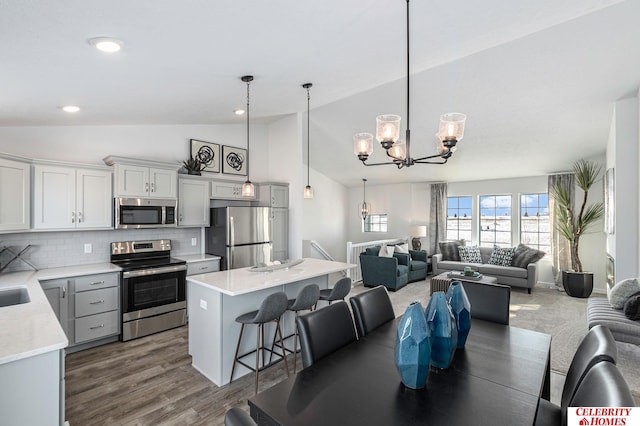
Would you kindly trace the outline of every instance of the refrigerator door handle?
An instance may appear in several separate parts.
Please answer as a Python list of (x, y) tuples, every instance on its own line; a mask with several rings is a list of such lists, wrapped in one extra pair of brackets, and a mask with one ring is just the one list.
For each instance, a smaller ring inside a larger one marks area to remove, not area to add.
[(229, 262), (228, 269), (233, 269), (234, 245), (235, 247), (235, 233), (234, 220), (233, 216), (229, 216), (229, 228), (230, 248), (229, 253), (230, 253), (228, 261)]

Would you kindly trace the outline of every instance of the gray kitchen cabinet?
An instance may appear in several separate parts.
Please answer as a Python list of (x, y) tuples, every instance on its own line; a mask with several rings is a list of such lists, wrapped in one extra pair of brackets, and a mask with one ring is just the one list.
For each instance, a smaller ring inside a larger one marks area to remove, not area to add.
[(0, 231), (9, 231), (28, 230), (30, 227), (30, 203), (31, 193), (30, 182), (31, 168), (29, 160), (18, 157), (8, 156), (3, 155), (0, 159), (0, 196)]
[(246, 197), (242, 196), (242, 188), (243, 182), (233, 181), (215, 180), (211, 180), (211, 199), (245, 200), (256, 200), (255, 194), (253, 197)]
[(289, 208), (271, 208), (272, 216), (271, 221), (273, 256), (273, 260), (284, 261), (288, 259), (289, 213)]
[(210, 180), (197, 177), (179, 176), (178, 193), (178, 226), (183, 227), (194, 227), (209, 226), (210, 216), (209, 204)]
[(187, 276), (206, 273), (220, 271), (220, 259), (216, 258), (217, 259), (208, 259), (197, 261), (187, 261)]
[(35, 164), (33, 168), (34, 176), (33, 223), (34, 229), (97, 229), (112, 228), (112, 216), (113, 212), (112, 197), (112, 174), (109, 168), (81, 168), (64, 165), (46, 164)]
[(260, 205), (273, 207), (274, 208), (289, 208), (289, 184), (283, 183), (264, 183), (259, 185), (259, 197)]
[(175, 199), (177, 196), (177, 171), (181, 165), (155, 161), (113, 156), (108, 156), (102, 160), (109, 166), (114, 166), (114, 174), (115, 186), (114, 197), (145, 198), (171, 198)]
[(69, 341), (69, 349), (93, 342), (97, 342), (101, 339), (112, 338), (120, 334), (120, 302), (119, 273), (114, 272), (99, 274), (95, 274), (43, 281), (40, 283)]

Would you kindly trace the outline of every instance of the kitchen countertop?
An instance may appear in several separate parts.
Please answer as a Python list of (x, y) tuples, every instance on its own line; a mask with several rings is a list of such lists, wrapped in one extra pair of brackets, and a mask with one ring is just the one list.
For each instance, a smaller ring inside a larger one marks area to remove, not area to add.
[(199, 253), (195, 254), (185, 254), (181, 255), (179, 254), (172, 257), (184, 260), (188, 263), (201, 262), (211, 260), (218, 260), (222, 259), (218, 256), (208, 254), (204, 254)]
[(30, 299), (29, 303), (10, 306), (0, 308), (0, 364), (11, 362), (52, 351), (62, 349), (68, 345), (68, 340), (53, 311), (40, 285), (39, 281), (100, 273), (119, 272), (120, 268), (109, 263), (83, 265), (54, 268), (37, 271), (17, 272), (0, 274), (0, 290), (15, 287), (27, 287)]
[(206, 286), (220, 292), (231, 296), (235, 296), (306, 279), (346, 270), (358, 265), (310, 258), (305, 258), (302, 263), (288, 269), (277, 270), (270, 272), (250, 272), (251, 267), (188, 276), (186, 280), (201, 285)]

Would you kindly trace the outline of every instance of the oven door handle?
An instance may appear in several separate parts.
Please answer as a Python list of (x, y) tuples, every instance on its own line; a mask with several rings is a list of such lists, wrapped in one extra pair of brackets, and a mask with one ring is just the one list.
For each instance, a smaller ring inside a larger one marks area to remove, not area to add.
[(177, 265), (171, 266), (157, 268), (143, 269), (144, 270), (124, 271), (123, 273), (123, 278), (130, 278), (134, 277), (154, 275), (184, 271), (187, 269), (186, 265)]

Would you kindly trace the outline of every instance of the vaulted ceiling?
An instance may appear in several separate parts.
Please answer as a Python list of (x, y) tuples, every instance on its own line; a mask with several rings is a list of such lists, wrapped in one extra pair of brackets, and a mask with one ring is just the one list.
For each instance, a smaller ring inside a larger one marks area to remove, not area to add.
[[(434, 136), (440, 114), (453, 111), (467, 113), (467, 131), (455, 155), (446, 166), (416, 166), (399, 171), (389, 166), (364, 168), (353, 154), (352, 135), (360, 131), (374, 132), (376, 114), (396, 113), (406, 118), (405, 0), (326, 0), (319, 2), (284, 0), (209, 1), (126, 0), (8, 1), (0, 1), (0, 126), (206, 124), (243, 123), (232, 111), (245, 104), (245, 87), (238, 77), (253, 73), (251, 118), (265, 123), (306, 109), (306, 92), (300, 85), (311, 81), (311, 167), (349, 186), (358, 185), (364, 176), (375, 182), (454, 181), (536, 175), (567, 169), (575, 159), (604, 154), (615, 100), (637, 94), (640, 76), (640, 3), (635, 0), (539, 0), (531, 3), (506, 0), (411, 1), (411, 110), (412, 154), (419, 157), (435, 152)], [(121, 53), (107, 55), (92, 48), (88, 39), (106, 35), (125, 41)], [(71, 115), (61, 112), (60, 105), (79, 104), (81, 112)], [(383, 151), (376, 146), (372, 160), (383, 161)]]

